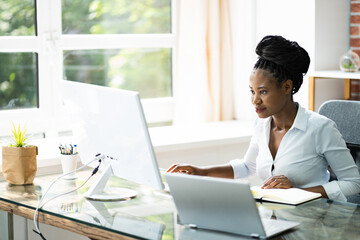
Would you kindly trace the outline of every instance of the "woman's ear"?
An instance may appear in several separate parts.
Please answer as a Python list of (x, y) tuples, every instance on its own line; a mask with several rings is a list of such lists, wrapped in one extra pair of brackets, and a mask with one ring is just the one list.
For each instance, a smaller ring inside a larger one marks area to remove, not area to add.
[(292, 80), (289, 79), (287, 80), (284, 82), (283, 81), (282, 88), (283, 92), (286, 94), (291, 94), (292, 92), (293, 84)]

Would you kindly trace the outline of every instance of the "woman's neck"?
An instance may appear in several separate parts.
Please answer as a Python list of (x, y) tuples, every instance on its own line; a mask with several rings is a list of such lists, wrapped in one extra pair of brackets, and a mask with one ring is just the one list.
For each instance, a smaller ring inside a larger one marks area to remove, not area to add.
[(297, 114), (298, 106), (297, 104), (292, 101), (288, 103), (290, 104), (285, 105), (285, 106), (281, 112), (272, 116), (272, 128), (274, 128), (278, 130), (289, 130), (293, 124), (294, 121)]

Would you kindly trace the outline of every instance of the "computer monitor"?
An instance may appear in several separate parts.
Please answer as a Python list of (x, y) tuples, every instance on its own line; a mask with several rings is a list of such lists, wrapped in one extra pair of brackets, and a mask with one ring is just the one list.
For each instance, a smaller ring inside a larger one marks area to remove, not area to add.
[[(118, 89), (77, 82), (62, 80), (60, 84), (61, 93), (64, 110), (71, 122), (72, 129), (82, 163), (85, 164), (93, 160), (98, 153), (103, 154), (107, 156), (101, 169), (103, 173), (84, 195), (84, 196), (90, 199), (97, 200), (115, 200), (135, 197), (137, 192), (127, 189), (110, 189), (105, 188), (108, 178), (112, 175), (162, 190), (164, 188), (148, 130), (140, 99), (138, 92)], [(97, 166), (96, 162), (91, 166), (93, 167)]]

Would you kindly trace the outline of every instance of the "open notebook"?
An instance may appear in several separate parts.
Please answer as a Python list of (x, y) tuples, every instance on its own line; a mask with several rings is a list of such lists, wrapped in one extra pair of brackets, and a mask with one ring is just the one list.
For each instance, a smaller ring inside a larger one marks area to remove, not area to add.
[(264, 201), (268, 201), (287, 204), (294, 205), (296, 205), (321, 197), (321, 193), (315, 193), (304, 190), (298, 188), (282, 189), (263, 189), (259, 186), (252, 186), (251, 191), (255, 199), (260, 199)]

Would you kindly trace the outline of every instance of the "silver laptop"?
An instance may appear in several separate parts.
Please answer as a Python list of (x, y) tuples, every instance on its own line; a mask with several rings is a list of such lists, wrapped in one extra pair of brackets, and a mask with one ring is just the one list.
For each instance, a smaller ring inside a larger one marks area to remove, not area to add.
[(248, 183), (235, 180), (209, 177), (197, 176), (175, 173), (165, 173), (164, 175), (169, 186), (169, 188), (177, 209), (181, 224), (187, 225), (191, 227), (213, 230), (237, 234), (259, 238), (265, 238), (270, 237), (299, 225), (299, 223), (287, 221), (271, 219), (261, 219), (255, 201), (253, 197)]

